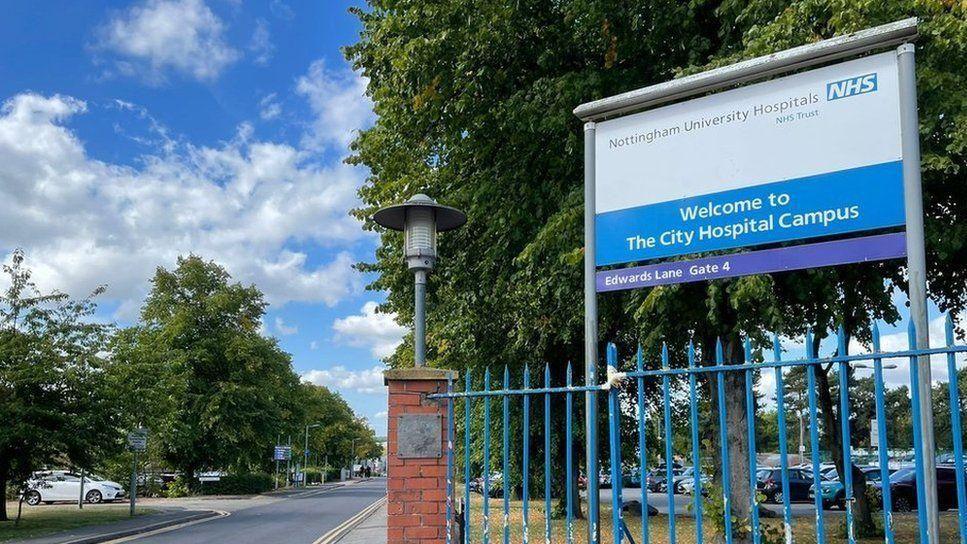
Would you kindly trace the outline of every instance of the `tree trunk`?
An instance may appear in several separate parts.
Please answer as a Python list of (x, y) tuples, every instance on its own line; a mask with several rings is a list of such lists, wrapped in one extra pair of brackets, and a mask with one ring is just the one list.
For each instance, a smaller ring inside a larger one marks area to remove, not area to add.
[[(746, 411), (746, 380), (744, 371), (726, 372), (725, 379), (725, 400), (726, 420), (728, 428), (727, 439), (728, 444), (731, 494), (731, 513), (739, 519), (750, 519), (752, 490), (750, 486), (750, 470), (756, 470), (749, 466), (749, 446), (747, 428), (747, 418), (751, 416)], [(745, 363), (741, 340), (734, 338), (728, 342), (726, 350), (726, 362), (736, 364)], [(751, 534), (734, 534), (733, 543), (751, 542)]]
[[(751, 505), (750, 468), (748, 464), (749, 447), (747, 433), (747, 416), (745, 400), (745, 373), (741, 371), (727, 372), (724, 377), (725, 393), (725, 407), (720, 407), (718, 403), (717, 380), (716, 375), (709, 375), (706, 381), (706, 390), (710, 400), (713, 414), (718, 414), (721, 409), (725, 409), (727, 432), (727, 444), (729, 455), (730, 510), (733, 517), (742, 520), (748, 520), (751, 514)], [(723, 479), (718, 415), (705, 431), (706, 436), (712, 438), (711, 442), (716, 445), (714, 452), (708, 452), (708, 458), (713, 459), (714, 472), (713, 478), (721, 487)], [(744, 362), (744, 351), (740, 340), (734, 337), (725, 344), (724, 355), (726, 364), (738, 364)], [(715, 365), (715, 335), (705, 335), (702, 353), (703, 365), (708, 366)], [(751, 534), (741, 534), (737, 529), (745, 524), (739, 523), (733, 525), (733, 542), (737, 544), (751, 542)]]
[(7, 470), (5, 466), (0, 466), (0, 491), (2, 491), (3, 495), (2, 505), (0, 505), (0, 521), (8, 521), (8, 517), (6, 507), (6, 493), (8, 482)]
[[(830, 452), (841, 482), (845, 483), (845, 459), (843, 453), (843, 440), (841, 422), (841, 417), (849, 418), (849, 414), (841, 414), (837, 417), (834, 408), (835, 401), (832, 397), (828, 372), (833, 371), (836, 365), (831, 365), (829, 369), (818, 367), (816, 374), (823, 424), (826, 431), (824, 434), (826, 446)], [(856, 537), (876, 536), (878, 532), (874, 523), (872, 513), (872, 508), (866, 492), (867, 487), (865, 474), (854, 464), (850, 462), (854, 499), (853, 505), (854, 525), (854, 533)], [(818, 344), (821, 339), (817, 338), (814, 342), (814, 353), (818, 353)]]

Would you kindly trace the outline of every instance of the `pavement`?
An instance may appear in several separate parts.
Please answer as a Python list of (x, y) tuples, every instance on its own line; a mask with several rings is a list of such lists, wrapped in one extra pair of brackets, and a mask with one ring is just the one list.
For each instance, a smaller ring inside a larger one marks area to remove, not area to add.
[(14, 542), (18, 544), (83, 544), (131, 542), (141, 544), (198, 543), (225, 544), (271, 543), (288, 544), (328, 544), (335, 541), (333, 537), (345, 537), (358, 522), (367, 521), (361, 513), (371, 514), (378, 507), (373, 504), (385, 500), (386, 482), (383, 477), (307, 489), (287, 490), (253, 496), (196, 497), (185, 499), (146, 499), (139, 501), (139, 505), (159, 510), (159, 513), (99, 526), (87, 527), (51, 536)]
[(353, 528), (343, 536), (332, 543), (334, 544), (385, 544), (387, 541), (387, 508), (385, 503), (363, 519)]

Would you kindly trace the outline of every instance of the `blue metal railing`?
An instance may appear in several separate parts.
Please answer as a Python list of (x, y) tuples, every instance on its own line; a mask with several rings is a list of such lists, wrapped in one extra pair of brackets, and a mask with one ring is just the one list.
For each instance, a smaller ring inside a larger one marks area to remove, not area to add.
[[(908, 363), (919, 542), (926, 542), (923, 431), (920, 424), (921, 404), (918, 367), (934, 355), (944, 355), (955, 471), (958, 540), (967, 544), (967, 506), (957, 356), (967, 352), (967, 345), (955, 344), (953, 323), (947, 316), (944, 347), (919, 349), (913, 324), (908, 327), (908, 350), (881, 352), (879, 327), (872, 326), (872, 352), (847, 356), (847, 336), (841, 327), (836, 333), (836, 356), (817, 358), (812, 330), (806, 333), (803, 359), (784, 360), (779, 337), (772, 336), (772, 361), (755, 363), (752, 343), (747, 338), (743, 343), (744, 363), (727, 365), (720, 340), (714, 346), (714, 365), (698, 366), (695, 346), (688, 344), (686, 367), (672, 367), (668, 347), (663, 344), (657, 368), (647, 368), (640, 346), (632, 370), (621, 373), (616, 346), (607, 346), (608, 383), (574, 385), (570, 363), (566, 368), (563, 386), (552, 386), (550, 367), (545, 365), (542, 387), (531, 387), (529, 367), (525, 366), (521, 389), (512, 389), (509, 369), (504, 369), (502, 389), (491, 389), (489, 368), (484, 373), (482, 390), (473, 391), (469, 374), (461, 392), (450, 381), (446, 393), (429, 396), (447, 400), (447, 528), (460, 511), (453, 505), (456, 493), (455, 404), (463, 401), (463, 544), (472, 542), (471, 477), (482, 469), (480, 541), (490, 543), (490, 499), (498, 476), (503, 509), (502, 543), (529, 541), (533, 477), (541, 478), (541, 472), (531, 473), (532, 433), (543, 431), (543, 523), (545, 544), (554, 541), (552, 495), (559, 488), (564, 506), (563, 539), (568, 544), (575, 541), (577, 462), (574, 450), (575, 393), (589, 393), (593, 404), (601, 392), (607, 396), (611, 520), (610, 538), (614, 544), (636, 540), (625, 524), (622, 513), (623, 469), (622, 446), (637, 445), (637, 473), (641, 488), (641, 543), (648, 544), (650, 531), (663, 529), (648, 520), (648, 428), (649, 398), (659, 401), (662, 431), (668, 542), (676, 543), (675, 463), (673, 403), (687, 401), (689, 431), (681, 436), (689, 442), (693, 492), (690, 510), (694, 518), (695, 542), (703, 543), (709, 525), (702, 498), (707, 484), (703, 479), (699, 379), (708, 380), (717, 412), (718, 433), (719, 492), (716, 524), (728, 544), (742, 532), (756, 544), (760, 544), (766, 522), (761, 520), (757, 473), (755, 378), (770, 370), (775, 381), (780, 477), (781, 512), (781, 531), (787, 544), (795, 541), (786, 422), (786, 370), (804, 369), (808, 401), (809, 439), (809, 471), (815, 491), (813, 499), (814, 531), (810, 531), (818, 544), (826, 541), (827, 514), (824, 510), (820, 424), (817, 390), (817, 369), (827, 369), (836, 376), (838, 419), (844, 465), (842, 486), (846, 539), (851, 544), (856, 544), (854, 503), (857, 493), (867, 493), (854, 487), (850, 381), (853, 368), (872, 368), (878, 473), (884, 542), (894, 544), (895, 538), (888, 431), (896, 423), (887, 420), (884, 360), (898, 360)], [(737, 433), (746, 441), (749, 495), (740, 504), (733, 501), (733, 478), (729, 437)], [(744, 378), (745, 430), (728, 429), (728, 423), (727, 380)], [(552, 400), (556, 394), (563, 397), (563, 450), (562, 474), (554, 474), (553, 437), (557, 428), (552, 422)], [(501, 399), (501, 473), (491, 473), (491, 402), (495, 398)], [(521, 440), (521, 485), (515, 487), (511, 472), (512, 441)], [(522, 436), (512, 436), (511, 408), (515, 398), (521, 396)], [(600, 496), (587, 496), (591, 539), (596, 535)], [(512, 506), (516, 489), (521, 493), (520, 541), (513, 536)], [(622, 416), (637, 420), (637, 442), (622, 442)], [(471, 438), (476, 432), (471, 404), (482, 401), (482, 445)], [(543, 426), (532, 429), (532, 397), (543, 396)], [(597, 456), (584, 460), (588, 478), (599, 477)], [(660, 399), (645, 395), (650, 380), (659, 379)], [(747, 510), (748, 518), (733, 526), (734, 512)], [(636, 396), (622, 396), (622, 390), (636, 385)], [(683, 389), (674, 389), (679, 378), (688, 378)], [(824, 421), (834, 421), (832, 414), (825, 414)], [(553, 477), (561, 478), (555, 488)]]

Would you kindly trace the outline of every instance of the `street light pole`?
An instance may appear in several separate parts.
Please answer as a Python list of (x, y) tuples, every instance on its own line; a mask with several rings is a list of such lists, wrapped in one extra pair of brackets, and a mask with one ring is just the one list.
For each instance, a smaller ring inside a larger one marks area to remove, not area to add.
[(425, 194), (417, 194), (402, 204), (382, 208), (375, 213), (371, 219), (379, 225), (390, 229), (404, 232), (404, 255), (408, 266), (414, 273), (415, 278), (414, 345), (414, 366), (419, 367), (426, 366), (425, 335), (426, 322), (425, 301), (427, 274), (434, 267), (437, 256), (437, 233), (455, 229), (466, 223), (466, 214), (456, 209), (441, 205)]

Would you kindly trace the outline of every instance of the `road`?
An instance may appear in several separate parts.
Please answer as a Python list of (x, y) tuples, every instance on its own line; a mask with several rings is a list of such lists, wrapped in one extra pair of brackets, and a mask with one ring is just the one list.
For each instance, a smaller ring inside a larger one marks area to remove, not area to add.
[(322, 536), (386, 494), (386, 480), (381, 478), (374, 479), (347, 486), (324, 491), (310, 491), (290, 495), (280, 500), (234, 510), (229, 515), (160, 534), (146, 536), (124, 541), (140, 544), (181, 544), (194, 543), (221, 544), (263, 544), (267, 542), (283, 544), (311, 544)]

